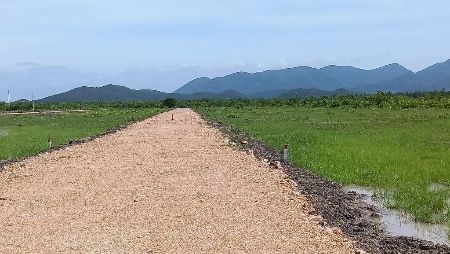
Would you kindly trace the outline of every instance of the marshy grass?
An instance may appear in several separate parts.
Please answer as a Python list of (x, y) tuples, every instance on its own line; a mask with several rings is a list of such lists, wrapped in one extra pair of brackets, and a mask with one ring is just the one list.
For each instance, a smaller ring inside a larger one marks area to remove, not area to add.
[(305, 167), (324, 177), (334, 180), (344, 185), (356, 185), (382, 190), (381, 198), (386, 197), (384, 202), (387, 207), (410, 213), (417, 221), (450, 224), (449, 213), (449, 188), (433, 191), (429, 190), (430, 184), (439, 184), (443, 186), (450, 186), (450, 109), (420, 109), (398, 110), (374, 108), (358, 109), (336, 108), (266, 107), (249, 107), (239, 108), (212, 107), (201, 109), (206, 115), (226, 124), (232, 125), (240, 129), (276, 149), (280, 149), (285, 142), (290, 145), (289, 155), (292, 162), (299, 166)]

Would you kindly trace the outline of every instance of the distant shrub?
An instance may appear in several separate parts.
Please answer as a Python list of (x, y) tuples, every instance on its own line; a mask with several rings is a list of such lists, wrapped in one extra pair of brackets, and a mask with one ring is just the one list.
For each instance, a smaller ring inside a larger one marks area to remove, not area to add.
[(176, 107), (177, 103), (177, 100), (173, 98), (167, 98), (163, 100), (162, 103), (163, 106), (168, 108), (172, 108)]
[(1, 101), (0, 102), (0, 113), (2, 111), (6, 111), (7, 109), (7, 104), (5, 102)]

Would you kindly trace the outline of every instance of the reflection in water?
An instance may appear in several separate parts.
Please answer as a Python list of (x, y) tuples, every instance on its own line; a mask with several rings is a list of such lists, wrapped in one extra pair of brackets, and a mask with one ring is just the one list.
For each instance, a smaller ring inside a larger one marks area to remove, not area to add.
[(373, 199), (373, 191), (369, 189), (360, 187), (351, 186), (345, 189), (349, 192), (354, 192), (363, 195), (366, 203), (376, 206), (381, 211), (381, 217), (380, 219), (388, 234), (394, 236), (406, 236), (431, 241), (435, 243), (444, 244), (450, 246), (450, 244), (447, 226), (444, 225), (416, 222), (399, 212), (388, 209), (385, 206)]

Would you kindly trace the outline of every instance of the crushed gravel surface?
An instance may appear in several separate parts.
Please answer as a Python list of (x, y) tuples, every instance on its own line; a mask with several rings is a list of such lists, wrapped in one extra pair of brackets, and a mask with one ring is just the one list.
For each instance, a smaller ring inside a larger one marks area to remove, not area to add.
[[(289, 179), (284, 171), (233, 147), (220, 131), (211, 127), (196, 113), (188, 109), (177, 109), (132, 125), (115, 133), (94, 140), (6, 165), (4, 170), (0, 172), (0, 253), (360, 253), (352, 242), (336, 227), (327, 227), (293, 181)], [(172, 112), (175, 120), (171, 120)]]

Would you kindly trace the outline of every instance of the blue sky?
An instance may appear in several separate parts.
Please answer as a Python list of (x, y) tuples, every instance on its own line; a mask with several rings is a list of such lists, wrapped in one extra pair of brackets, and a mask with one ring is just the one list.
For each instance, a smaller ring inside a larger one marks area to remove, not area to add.
[(111, 83), (125, 85), (132, 88), (144, 88), (172, 91), (194, 78), (201, 76), (215, 77), (238, 71), (247, 71), (251, 72), (304, 65), (319, 67), (332, 64), (353, 66), (368, 69), (395, 62), (415, 71), (450, 58), (450, 0), (419, 1), (415, 0), (318, 0), (312, 1), (290, 0), (270, 1), (264, 0), (218, 1), (194, 0), (190, 1), (172, 0), (161, 1), (141, 0), (116, 1), (110, 0), (1, 0), (0, 7), (0, 100), (4, 98), (8, 89), (13, 91), (13, 99), (30, 98), (32, 93), (42, 97), (83, 85), (99, 86)]

